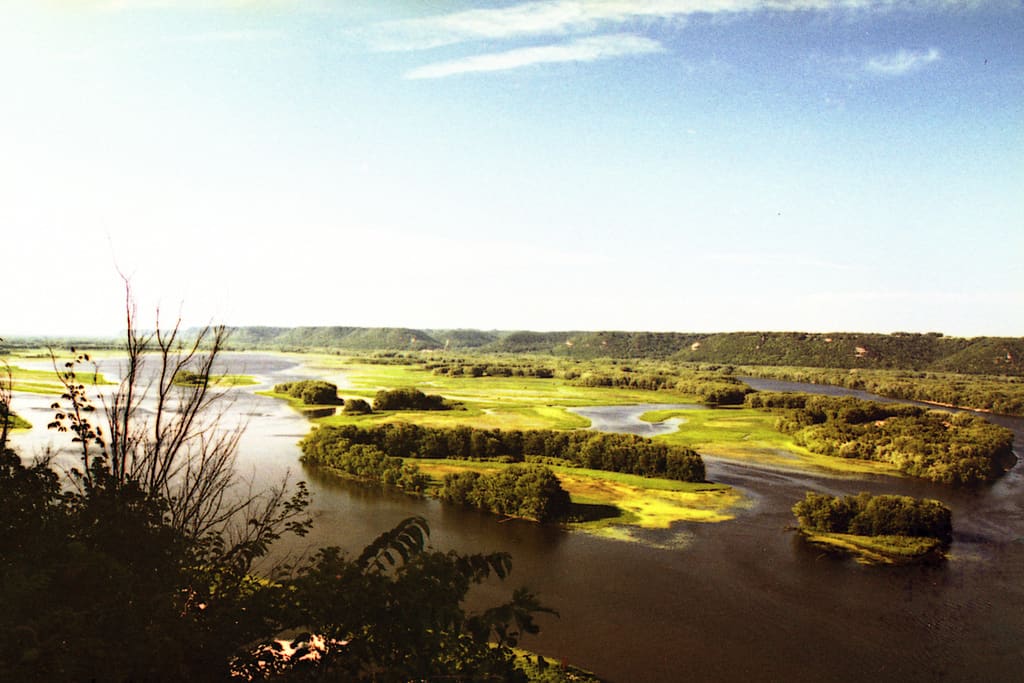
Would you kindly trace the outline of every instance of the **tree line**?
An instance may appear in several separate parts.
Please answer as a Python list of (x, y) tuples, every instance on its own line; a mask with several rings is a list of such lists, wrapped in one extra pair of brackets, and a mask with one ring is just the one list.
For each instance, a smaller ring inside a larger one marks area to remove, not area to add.
[(836, 496), (807, 492), (805, 498), (794, 505), (792, 509), (802, 529), (813, 531), (871, 536), (892, 535), (936, 538), (946, 544), (952, 541), (952, 511), (938, 500), (922, 499), (899, 495), (873, 495), (863, 492), (855, 496)]
[(423, 494), (429, 483), (429, 478), (423, 474), (415, 463), (404, 462), (401, 458), (389, 456), (374, 445), (337, 443), (328, 451), (321, 451), (315, 454), (304, 454), (300, 459), (305, 464), (329, 467), (352, 478), (394, 487), (409, 493)]
[(747, 397), (747, 406), (778, 411), (776, 429), (793, 436), (795, 442), (818, 454), (891, 463), (904, 473), (937, 482), (955, 484), (975, 484), (997, 478), (1003, 474), (1005, 466), (1012, 462), (1013, 432), (968, 413), (948, 413), (913, 405), (881, 403), (846, 397), (835, 397), (794, 393), (758, 392)]
[[(472, 506), (498, 514), (525, 518), (541, 522), (555, 521), (564, 518), (570, 510), (570, 497), (549, 467), (533, 464), (510, 466), (490, 475), (471, 471), (446, 475), (436, 495), (445, 502)], [(368, 443), (355, 443), (345, 438), (333, 438), (327, 443), (310, 444), (313, 440), (308, 438), (302, 442), (303, 452), (301, 459), (304, 464), (325, 467), (354, 479), (391, 486), (411, 494), (424, 495), (430, 482), (415, 462), (388, 455), (376, 445)]]
[(687, 447), (667, 444), (635, 435), (582, 431), (481, 429), (466, 426), (448, 427), (431, 427), (401, 423), (389, 423), (364, 427), (351, 425), (323, 426), (313, 431), (300, 442), (303, 453), (314, 459), (325, 457), (339, 448), (348, 448), (357, 444), (372, 445), (391, 456), (401, 458), (495, 460), (511, 463), (532, 462), (559, 464), (644, 476), (696, 482), (703, 481), (705, 476), (704, 464), (699, 454)]
[(992, 412), (1005, 415), (1024, 416), (1024, 378), (1017, 376), (971, 375), (942, 372), (894, 370), (842, 370), (823, 368), (751, 366), (739, 368), (736, 372), (752, 376), (789, 381), (831, 385), (868, 392), (896, 399), (925, 402)]

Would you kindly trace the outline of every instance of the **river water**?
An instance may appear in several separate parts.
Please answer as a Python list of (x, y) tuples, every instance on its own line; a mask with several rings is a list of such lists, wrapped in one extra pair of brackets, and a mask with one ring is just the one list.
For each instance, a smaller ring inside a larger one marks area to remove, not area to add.
[[(560, 618), (540, 615), (541, 634), (524, 639), (524, 647), (591, 669), (612, 681), (822, 681), (829, 680), (938, 681), (1006, 681), (1024, 677), (1024, 467), (1016, 467), (994, 485), (970, 492), (923, 482), (879, 476), (835, 477), (760, 467), (706, 457), (708, 479), (739, 487), (753, 503), (732, 521), (715, 524), (684, 523), (649, 536), (664, 550), (628, 542), (607, 540), (515, 520), (502, 522), (490, 515), (333, 480), (300, 468), (296, 441), (309, 430), (307, 421), (281, 402), (255, 395), (253, 390), (308, 374), (297, 362), (277, 355), (226, 355), (231, 371), (257, 375), (263, 385), (233, 391), (235, 412), (248, 423), (239, 458), (240, 471), (261, 487), (287, 474), (309, 481), (316, 525), (308, 546), (339, 545), (354, 554), (378, 534), (411, 514), (429, 519), (433, 547), (471, 552), (505, 550), (513, 556), (513, 574), (504, 584), (486, 584), (473, 599), (483, 604), (504, 599), (516, 585), (527, 585), (560, 613)], [(822, 553), (804, 543), (788, 528), (795, 522), (789, 508), (809, 489), (834, 494), (896, 492), (941, 499), (954, 510), (955, 535), (948, 562), (927, 567), (867, 567)], [(14, 409), (36, 425), (46, 426), (52, 398), (17, 394)], [(38, 427), (14, 441), (27, 456), (60, 437)], [(1017, 456), (1024, 454), (1024, 419), (994, 418), (1015, 431)], [(592, 416), (597, 420), (632, 419), (640, 412), (614, 408)], [(758, 389), (788, 389), (791, 384), (756, 380)], [(801, 390), (852, 393), (818, 385), (797, 385)], [(670, 536), (686, 539), (686, 544), (665, 543)]]

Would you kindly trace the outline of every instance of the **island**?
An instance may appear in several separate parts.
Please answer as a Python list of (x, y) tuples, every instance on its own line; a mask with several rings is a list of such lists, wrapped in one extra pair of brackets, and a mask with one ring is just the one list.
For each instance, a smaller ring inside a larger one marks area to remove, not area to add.
[(799, 523), (799, 532), (808, 542), (831, 551), (853, 555), (858, 562), (869, 564), (903, 564), (940, 561), (952, 539), (952, 512), (941, 501), (897, 495), (872, 495), (863, 491), (855, 496), (836, 496), (807, 492), (805, 498), (794, 505), (792, 509)]

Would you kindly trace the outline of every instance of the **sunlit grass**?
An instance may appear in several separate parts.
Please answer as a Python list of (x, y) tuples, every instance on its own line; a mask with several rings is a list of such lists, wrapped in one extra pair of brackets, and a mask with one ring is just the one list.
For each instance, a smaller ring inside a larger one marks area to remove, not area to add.
[[(53, 394), (58, 395), (64, 393), (65, 388), (58, 376), (57, 371), (52, 369), (31, 369), (20, 367), (16, 365), (7, 365), (6, 369), (0, 366), (0, 376), (3, 376), (9, 369), (14, 391), (39, 394)], [(88, 386), (96, 386), (113, 384), (100, 373), (95, 373), (79, 367), (76, 371), (76, 382)]]
[(676, 393), (574, 386), (561, 379), (541, 379), (529, 377), (474, 377), (437, 375), (416, 366), (380, 365), (352, 363), (336, 357), (318, 356), (308, 361), (308, 368), (323, 371), (322, 379), (341, 372), (345, 380), (339, 392), (342, 397), (355, 397), (372, 400), (378, 390), (411, 387), (429, 394), (438, 394), (462, 404), (462, 409), (447, 411), (404, 411), (354, 415), (340, 413), (317, 419), (321, 424), (378, 424), (384, 422), (404, 422), (437, 427), (462, 425), (479, 428), (522, 429), (566, 429), (587, 428), (590, 423), (588, 419), (567, 411), (571, 407), (599, 405), (625, 405), (639, 403), (673, 403), (693, 401), (693, 397)]
[(915, 561), (933, 555), (942, 548), (941, 542), (934, 538), (891, 535), (867, 536), (809, 531), (801, 531), (805, 538), (812, 543), (851, 554), (859, 562), (869, 564), (898, 564)]
[(211, 384), (221, 387), (235, 387), (256, 385), (260, 383), (256, 378), (251, 375), (231, 374), (215, 375), (211, 377)]
[(814, 453), (794, 442), (792, 436), (775, 430), (776, 415), (768, 412), (749, 408), (721, 408), (710, 410), (688, 409), (655, 410), (645, 413), (640, 419), (651, 422), (658, 422), (670, 418), (682, 418), (678, 431), (657, 437), (671, 443), (687, 446), (703, 454), (770, 465), (830, 471), (836, 473), (856, 474), (871, 473), (899, 475), (897, 468), (890, 464), (862, 460), (832, 457)]
[[(721, 484), (684, 482), (588, 469), (562, 466), (548, 466), (556, 473), (564, 489), (570, 494), (578, 518), (567, 526), (586, 532), (607, 536), (633, 537), (629, 531), (614, 528), (626, 526), (648, 529), (666, 529), (676, 522), (719, 522), (733, 519), (736, 511), (749, 504), (738, 490)], [(414, 460), (422, 472), (431, 478), (432, 487), (439, 487), (446, 475), (462, 471), (493, 472), (510, 465), (491, 461), (443, 460)]]

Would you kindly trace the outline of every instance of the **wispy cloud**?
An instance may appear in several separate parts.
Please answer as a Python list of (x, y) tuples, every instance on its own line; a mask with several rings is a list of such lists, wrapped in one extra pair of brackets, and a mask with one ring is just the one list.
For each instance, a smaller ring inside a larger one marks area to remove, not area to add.
[[(846, 9), (884, 9), (898, 5), (897, 0), (540, 0), (499, 8), (468, 10), (420, 18), (382, 22), (361, 30), (359, 35), (373, 49), (381, 51), (406, 51), (427, 49), (479, 40), (498, 40), (530, 37), (600, 32), (628, 23), (657, 21), (683, 21), (693, 15), (735, 14), (761, 11), (784, 12), (841, 10)], [(948, 0), (923, 0), (915, 4), (949, 4)]]
[(658, 41), (633, 34), (611, 34), (578, 39), (565, 44), (513, 49), (504, 52), (490, 53), (421, 66), (405, 73), (407, 79), (421, 79), (440, 78), (469, 72), (488, 72), (514, 69), (536, 64), (564, 62), (587, 62), (621, 56), (644, 54), (663, 51), (663, 47)]
[(869, 59), (865, 65), (866, 70), (873, 73), (888, 76), (898, 76), (913, 72), (941, 59), (941, 52), (935, 48), (931, 48), (926, 51), (920, 50), (900, 50), (894, 53), (879, 55)]

